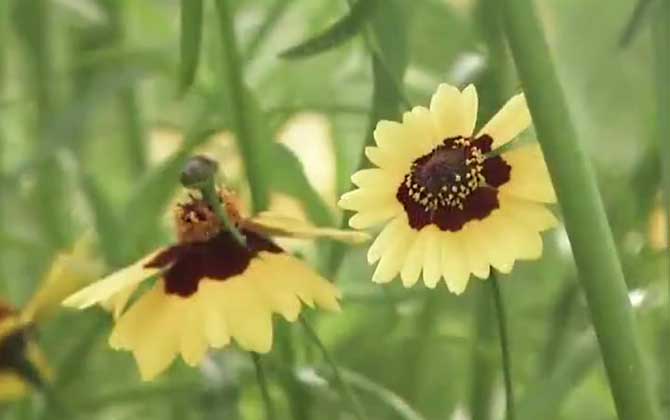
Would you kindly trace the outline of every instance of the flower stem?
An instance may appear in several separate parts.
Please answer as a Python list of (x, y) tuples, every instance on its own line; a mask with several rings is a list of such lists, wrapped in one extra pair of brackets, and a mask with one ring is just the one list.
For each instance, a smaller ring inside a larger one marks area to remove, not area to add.
[(513, 383), (512, 379), (511, 364), (507, 326), (507, 318), (503, 299), (497, 279), (493, 273), (492, 273), (488, 280), (490, 285), (495, 305), (501, 351), (504, 380), (506, 400), (506, 420), (514, 420), (515, 416)]
[(339, 369), (337, 365), (330, 355), (328, 351), (314, 330), (304, 317), (300, 316), (300, 320), (308, 336), (320, 350), (324, 359), (331, 369), (333, 374), (333, 378), (343, 397), (349, 405), (351, 411), (357, 420), (362, 420), (366, 418), (366, 416), (362, 407), (346, 381), (344, 381)]
[(642, 354), (622, 270), (591, 166), (578, 140), (556, 72), (552, 62), (541, 25), (531, 0), (505, 0), (503, 13), (510, 46), (527, 98), (535, 126), (562, 209), (568, 234), (599, 342), (617, 412), (621, 420), (653, 420), (658, 418), (649, 381), (642, 362)]
[(266, 420), (273, 420), (276, 418), (274, 409), (268, 388), (267, 381), (260, 357), (256, 352), (250, 352), (255, 368), (257, 381), (260, 388), (263, 401), (265, 407), (266, 415)]
[(233, 237), (241, 246), (246, 247), (246, 238), (230, 219), (226, 210), (223, 209), (213, 180), (210, 180), (198, 188), (201, 192), (202, 196), (212, 208), (217, 216), (223, 224), (226, 229), (230, 232)]

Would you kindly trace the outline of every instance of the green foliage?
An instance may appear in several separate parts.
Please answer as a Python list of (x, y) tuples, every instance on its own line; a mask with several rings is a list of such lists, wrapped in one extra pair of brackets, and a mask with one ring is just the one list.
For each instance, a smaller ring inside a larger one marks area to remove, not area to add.
[[(412, 105), (427, 106), (439, 82), (478, 86), (482, 123), (520, 86), (502, 33), (500, 2), (489, 0), (362, 0), (356, 1), (288, 0), (143, 1), (127, 0), (0, 0), (0, 298), (20, 307), (31, 297), (56, 254), (65, 251), (85, 232), (95, 231), (99, 254), (110, 271), (175, 240), (169, 217), (175, 196), (185, 193), (178, 180), (185, 161), (201, 152), (219, 160), (226, 180), (252, 213), (284, 204), (279, 195), (293, 199), (282, 211), (300, 209), (311, 223), (331, 227), (346, 225), (348, 217), (335, 206), (337, 196), (350, 189), (351, 172), (367, 164), (362, 154), (379, 119), (399, 120)], [(503, 380), (495, 311), (488, 284), (473, 279), (463, 296), (453, 296), (444, 287), (404, 289), (397, 281), (385, 286), (373, 285), (365, 248), (288, 241), (286, 246), (334, 280), (343, 293), (343, 311), (336, 315), (306, 312), (330, 359), (338, 365), (341, 381), (303, 328), (276, 317), (273, 352), (261, 358), (277, 420), (341, 420), (354, 418), (352, 405), (341, 393), (347, 387), (370, 420), (497, 419), (503, 415)], [(663, 84), (667, 58), (664, 1), (553, 0), (536, 3), (576, 133), (593, 168), (632, 299), (643, 355), (665, 418), (670, 415), (670, 384), (667, 252), (655, 243), (661, 227), (651, 227), (668, 183), (664, 136), (667, 131), (667, 83)], [(80, 312), (64, 311), (35, 329), (55, 376), (49, 394), (35, 393), (13, 404), (0, 403), (2, 420), (63, 419), (101, 420), (123, 418), (198, 420), (263, 418), (263, 399), (250, 358), (235, 346), (212, 352), (204, 366), (194, 369), (179, 361), (154, 383), (141, 382), (131, 355), (110, 349), (106, 341), (114, 321), (98, 308)], [(511, 275), (499, 277), (508, 316), (509, 345), (518, 420), (615, 419), (616, 413), (600, 351), (563, 228), (544, 235), (545, 253), (539, 261), (519, 262)], [(304, 129), (302, 121), (316, 114), (319, 130)], [(299, 141), (285, 138), (298, 125)], [(559, 133), (562, 148), (571, 142)]]

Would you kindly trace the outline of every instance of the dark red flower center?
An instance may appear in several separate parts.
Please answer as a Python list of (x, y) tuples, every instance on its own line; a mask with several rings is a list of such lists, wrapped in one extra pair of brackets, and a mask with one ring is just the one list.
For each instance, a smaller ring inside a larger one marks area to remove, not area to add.
[(223, 231), (206, 241), (181, 243), (168, 248), (163, 251), (146, 264), (147, 267), (164, 269), (162, 276), (166, 293), (187, 297), (196, 292), (200, 281), (205, 278), (213, 280), (224, 281), (236, 275), (243, 273), (248, 267), (252, 259), (257, 257), (259, 252), (264, 251), (275, 253), (284, 252), (281, 248), (265, 237), (245, 229), (241, 229), (247, 240), (246, 247), (239, 244), (228, 231)]
[(492, 139), (488, 136), (482, 136), (476, 139), (459, 137), (446, 139), (429, 153), (415, 160), (411, 166), (410, 173), (406, 175), (396, 194), (397, 199), (401, 202), (408, 216), (410, 226), (418, 231), (428, 224), (434, 224), (444, 231), (458, 231), (470, 220), (483, 219), (498, 207), (497, 188), (509, 180), (511, 167), (499, 156), (486, 156), (491, 150)]

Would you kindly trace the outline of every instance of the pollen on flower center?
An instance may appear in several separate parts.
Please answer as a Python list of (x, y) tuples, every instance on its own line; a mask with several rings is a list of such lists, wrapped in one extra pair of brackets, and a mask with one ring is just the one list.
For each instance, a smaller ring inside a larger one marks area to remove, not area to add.
[(430, 223), (445, 231), (458, 231), (470, 220), (483, 219), (499, 206), (496, 188), (510, 180), (511, 167), (499, 156), (486, 156), (491, 151), (492, 139), (485, 135), (477, 138), (454, 137), (446, 139), (431, 151), (415, 160), (397, 190), (396, 197), (405, 209), (411, 227), (418, 231)]
[(457, 138), (455, 139), (448, 139), (428, 154), (418, 159), (413, 163), (410, 174), (405, 177), (405, 182), (411, 198), (427, 210), (435, 210), (439, 207), (456, 207), (462, 210), (464, 206), (464, 200), (481, 184), (485, 182), (482, 172), (485, 158), (481, 150), (472, 144), (471, 139)]

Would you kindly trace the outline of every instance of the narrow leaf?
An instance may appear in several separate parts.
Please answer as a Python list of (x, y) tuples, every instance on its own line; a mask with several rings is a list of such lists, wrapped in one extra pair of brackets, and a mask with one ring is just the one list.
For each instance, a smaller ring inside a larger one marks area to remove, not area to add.
[(378, 0), (358, 0), (353, 6), (349, 13), (333, 24), (321, 33), (307, 40), (280, 53), (280, 57), (288, 59), (292, 59), (308, 57), (329, 50), (342, 44), (360, 32), (369, 18), (373, 15), (378, 4)]
[(181, 0), (181, 29), (180, 50), (181, 56), (179, 78), (179, 91), (180, 95), (185, 94), (193, 83), (195, 78), (199, 62), (201, 41), (202, 40), (203, 0)]

